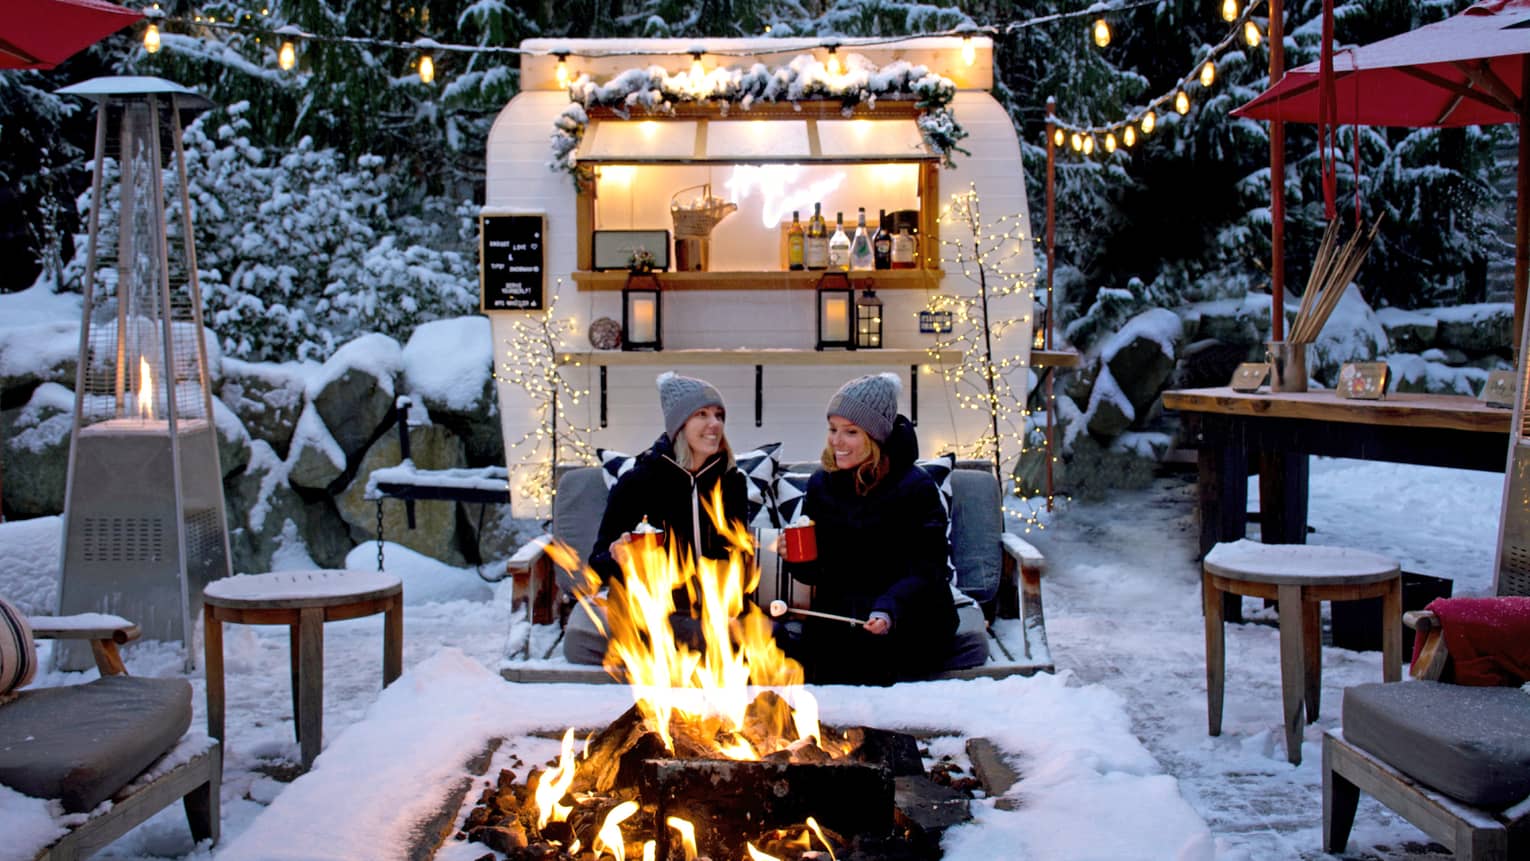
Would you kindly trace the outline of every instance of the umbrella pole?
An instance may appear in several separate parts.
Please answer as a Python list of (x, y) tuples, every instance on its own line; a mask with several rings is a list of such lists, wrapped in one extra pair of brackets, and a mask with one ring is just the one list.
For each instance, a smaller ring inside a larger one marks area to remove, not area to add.
[[(1272, 298), (1271, 341), (1284, 341), (1284, 198), (1285, 144), (1284, 121), (1272, 120), (1270, 127), (1270, 154), (1271, 174), (1270, 179), (1272, 230), (1271, 294)], [(1268, 42), (1270, 47), (1269, 78), (1271, 87), (1280, 81), (1284, 68), (1282, 0), (1269, 0)]]
[[(1515, 333), (1521, 332), (1524, 324), (1526, 300), (1527, 278), (1530, 274), (1530, 213), (1526, 212), (1530, 204), (1530, 175), (1527, 171), (1527, 162), (1530, 158), (1530, 127), (1526, 118), (1526, 107), (1530, 102), (1530, 62), (1523, 62), (1522, 67), (1522, 82), (1518, 107), (1519, 119), (1519, 128), (1516, 203), (1516, 238), (1515, 279), (1513, 292)], [(1515, 356), (1517, 362), (1524, 357)]]

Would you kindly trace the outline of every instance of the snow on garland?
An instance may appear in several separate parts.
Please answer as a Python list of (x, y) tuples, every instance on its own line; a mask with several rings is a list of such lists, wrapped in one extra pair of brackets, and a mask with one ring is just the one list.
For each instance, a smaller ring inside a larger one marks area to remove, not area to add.
[(957, 145), (968, 134), (948, 108), (957, 91), (954, 82), (923, 67), (900, 60), (879, 68), (861, 55), (852, 53), (844, 57), (845, 73), (833, 76), (812, 54), (798, 55), (788, 65), (771, 68), (759, 62), (748, 68), (716, 68), (697, 80), (688, 72), (671, 74), (661, 66), (627, 69), (602, 86), (583, 74), (569, 86), (569, 96), (575, 102), (558, 117), (551, 140), (552, 156), (548, 169), (568, 172), (578, 186), (589, 178), (588, 171), (577, 162), (576, 149), (589, 122), (588, 108), (608, 108), (625, 118), (640, 109), (648, 113), (673, 113), (675, 104), (717, 102), (725, 115), (734, 103), (747, 111), (757, 102), (789, 102), (795, 105), (803, 100), (838, 100), (847, 117), (858, 104), (874, 108), (878, 98), (913, 100), (922, 111), (916, 121), (926, 144), (950, 167), (953, 153), (971, 154)]

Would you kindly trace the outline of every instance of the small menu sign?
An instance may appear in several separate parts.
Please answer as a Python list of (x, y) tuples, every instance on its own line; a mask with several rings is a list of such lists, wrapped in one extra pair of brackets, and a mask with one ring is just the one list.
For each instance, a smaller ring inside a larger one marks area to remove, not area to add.
[(480, 215), (480, 276), (481, 310), (543, 310), (545, 306), (545, 214), (490, 215)]

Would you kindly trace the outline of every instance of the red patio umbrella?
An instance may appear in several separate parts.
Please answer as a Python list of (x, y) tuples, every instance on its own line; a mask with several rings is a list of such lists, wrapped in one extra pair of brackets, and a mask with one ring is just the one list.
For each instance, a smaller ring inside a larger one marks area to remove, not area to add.
[[(1530, 90), (1530, 66), (1525, 60), (1530, 51), (1530, 0), (1485, 0), (1448, 19), (1366, 45), (1335, 50), (1332, 62), (1337, 123), (1380, 126), (1435, 127), (1511, 123), (1520, 124), (1515, 304), (1516, 333), (1524, 314), (1526, 281), (1530, 262), (1530, 222), (1526, 219), (1530, 197), (1530, 176), (1526, 170), (1530, 155), (1530, 129), (1526, 129), (1525, 93)], [(1232, 114), (1244, 118), (1310, 123), (1320, 122), (1320, 61), (1287, 71), (1279, 82)]]
[(0, 13), (0, 69), (51, 69), (77, 52), (144, 17), (142, 12), (100, 0), (6, 0), (4, 11)]

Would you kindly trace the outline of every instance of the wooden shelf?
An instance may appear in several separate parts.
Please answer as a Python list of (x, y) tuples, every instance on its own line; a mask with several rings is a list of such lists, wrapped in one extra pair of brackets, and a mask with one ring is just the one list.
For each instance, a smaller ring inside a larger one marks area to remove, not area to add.
[[(824, 273), (820, 271), (777, 271), (762, 271), (655, 272), (665, 290), (757, 290), (814, 289)], [(876, 290), (905, 289), (937, 290), (944, 271), (939, 269), (905, 269), (901, 270), (858, 270), (847, 273), (853, 285), (859, 288), (867, 281)], [(571, 276), (581, 290), (606, 291), (621, 290), (628, 276), (627, 271), (574, 271)]]
[(1031, 365), (1036, 368), (1049, 367), (1065, 368), (1078, 367), (1082, 361), (1081, 353), (1071, 350), (1048, 350), (1032, 349), (1031, 354)]
[[(763, 365), (899, 366), (928, 364), (934, 360), (929, 350), (917, 349), (817, 350), (809, 349), (672, 349), (660, 351), (592, 351), (559, 353), (559, 363), (616, 366)], [(945, 365), (955, 365), (961, 361), (961, 351), (948, 350), (939, 352), (938, 362)]]

